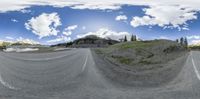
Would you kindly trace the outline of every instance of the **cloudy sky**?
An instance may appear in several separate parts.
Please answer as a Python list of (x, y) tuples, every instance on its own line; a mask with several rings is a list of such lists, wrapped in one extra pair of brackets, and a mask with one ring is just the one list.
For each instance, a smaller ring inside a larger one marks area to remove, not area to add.
[(42, 0), (0, 0), (0, 40), (13, 41), (25, 41), (35, 43), (48, 44), (53, 44), (70, 41), (79, 38), (89, 35), (96, 35), (105, 38), (110, 38), (118, 40), (126, 35), (129, 36), (133, 34), (144, 40), (155, 39), (174, 39), (182, 37), (187, 37), (190, 44), (194, 44), (200, 42), (200, 12), (200, 1), (196, 0), (167, 0), (163, 1), (157, 0), (113, 0), (111, 1), (105, 0)]

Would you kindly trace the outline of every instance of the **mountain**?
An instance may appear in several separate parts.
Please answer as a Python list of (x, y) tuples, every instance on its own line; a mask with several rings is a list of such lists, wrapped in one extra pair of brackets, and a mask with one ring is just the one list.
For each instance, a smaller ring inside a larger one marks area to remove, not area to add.
[(7, 46), (11, 46), (22, 45), (39, 45), (39, 43), (30, 42), (24, 41), (0, 41), (0, 49), (1, 49)]
[(85, 37), (72, 41), (74, 42), (63, 43), (51, 46), (53, 47), (58, 46), (69, 47), (84, 48), (99, 47), (107, 47), (108, 45), (112, 45), (120, 42), (115, 40), (109, 39), (101, 38), (94, 35), (90, 35)]
[(8, 46), (13, 44), (13, 42), (11, 41), (0, 41), (0, 46)]

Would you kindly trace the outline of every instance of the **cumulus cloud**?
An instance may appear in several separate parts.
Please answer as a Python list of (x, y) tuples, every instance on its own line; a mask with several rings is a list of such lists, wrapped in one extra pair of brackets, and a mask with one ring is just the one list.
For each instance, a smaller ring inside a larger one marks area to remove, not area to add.
[(60, 36), (55, 39), (49, 40), (48, 39), (47, 43), (54, 43), (64, 41), (66, 42), (71, 40), (71, 38), (66, 36)]
[(33, 17), (26, 23), (25, 24), (26, 29), (30, 30), (35, 34), (39, 36), (39, 38), (41, 38), (54, 35), (55, 37), (58, 34), (59, 30), (57, 30), (57, 26), (58, 28), (61, 24), (59, 15), (56, 13), (46, 14), (48, 13), (42, 13), (42, 14), (36, 17)]
[(74, 30), (79, 26), (77, 25), (70, 25), (72, 26), (68, 26), (68, 27), (64, 29), (63, 33), (66, 37), (67, 36), (71, 35), (73, 30)]
[(0, 40), (0, 41), (4, 41), (12, 43), (19, 43), (17, 42), (21, 43), (34, 44), (41, 44), (39, 42), (31, 39), (20, 37), (16, 38), (16, 39), (12, 37), (8, 36), (4, 37), (9, 40)]
[(84, 26), (81, 28), (84, 30), (87, 28)]
[(190, 35), (192, 36), (187, 36), (187, 39), (200, 39), (200, 35)]
[(70, 7), (74, 9), (90, 9), (97, 10), (95, 9), (102, 10), (116, 10), (120, 9), (123, 5), (130, 5), (145, 6), (150, 7), (145, 9), (144, 8), (145, 15), (141, 17), (133, 17), (131, 24), (134, 27), (142, 26), (147, 25), (153, 26), (157, 25), (164, 28), (176, 28), (180, 30), (189, 30), (187, 23), (187, 22), (191, 20), (197, 19), (196, 15), (199, 10), (200, 12), (200, 1), (198, 0), (114, 0), (110, 1), (106, 0), (68, 0), (66, 1), (60, 0), (13, 0), (1, 0), (0, 3), (0, 13), (4, 13), (10, 11), (20, 11), (35, 5), (45, 6), (46, 5), (56, 7)]
[(115, 20), (118, 21), (126, 21), (128, 19), (126, 15), (120, 15), (116, 17)]
[(160, 36), (159, 39), (171, 39), (168, 37), (164, 36)]
[(111, 30), (110, 30), (106, 28), (102, 28), (97, 31), (95, 32), (89, 32), (85, 34), (83, 34), (77, 35), (77, 38), (82, 38), (86, 36), (93, 35), (95, 35), (102, 38), (107, 38), (105, 39), (109, 38), (114, 40), (118, 40), (124, 38), (126, 35), (128, 40), (129, 38), (130, 40), (131, 34), (127, 32), (118, 32)]
[(189, 44), (194, 45), (200, 45), (200, 39), (195, 39), (197, 40), (191, 40), (191, 43)]
[(30, 10), (23, 9), (19, 11), (23, 12), (21, 13), (27, 14), (25, 13), (30, 13), (32, 11)]
[(78, 26), (79, 25), (77, 25), (73, 25), (69, 26), (64, 30), (69, 31), (75, 30)]
[(16, 39), (16, 41), (22, 43), (35, 44), (40, 44), (40, 43), (31, 39), (23, 38), (24, 37), (20, 37)]
[(131, 5), (140, 5), (144, 6), (161, 5), (184, 5), (187, 7), (198, 8), (199, 10), (200, 6), (200, 1), (196, 0), (161, 0), (163, 1), (159, 0), (114, 0), (110, 1), (106, 0), (66, 0), (68, 1), (60, 0), (23, 0), (1, 0), (0, 3), (0, 12), (15, 11), (19, 11), (23, 9), (28, 8), (35, 5), (40, 5), (44, 6), (45, 5), (57, 7), (66, 7), (66, 6), (70, 7), (74, 9), (98, 9), (102, 10), (109, 9), (113, 10), (120, 9), (122, 5), (126, 5), (124, 4)]
[(19, 22), (19, 21), (15, 19), (11, 19), (11, 21), (17, 23), (15, 22)]
[(162, 6), (152, 6), (148, 8), (143, 9), (145, 13), (145, 15), (141, 17), (136, 16), (132, 18), (131, 24), (133, 27), (144, 26), (154, 26), (156, 25), (165, 28), (176, 28), (180, 30), (188, 30), (188, 26), (187, 22), (191, 20), (197, 19), (197, 12), (192, 8), (186, 8), (182, 6), (176, 6), (178, 5), (170, 6), (160, 5)]
[(7, 36), (4, 38), (11, 40), (15, 39), (14, 38), (9, 36)]
[(191, 36), (187, 36), (187, 38), (189, 42), (190, 45), (192, 45), (195, 44), (193, 45), (200, 44), (200, 35), (189, 35)]

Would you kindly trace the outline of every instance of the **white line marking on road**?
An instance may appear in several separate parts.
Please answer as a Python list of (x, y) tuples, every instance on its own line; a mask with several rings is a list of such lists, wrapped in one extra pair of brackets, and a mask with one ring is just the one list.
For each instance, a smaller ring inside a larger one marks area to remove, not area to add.
[(2, 85), (10, 89), (17, 90), (19, 89), (12, 86), (3, 80), (2, 76), (0, 74), (0, 81)]
[(83, 72), (85, 69), (87, 63), (88, 57), (89, 56), (88, 54), (85, 60), (84, 65), (83, 64), (81, 72)]
[[(200, 76), (199, 71), (198, 71), (196, 66), (192, 57), (191, 57), (192, 59), (192, 61), (193, 67), (198, 79), (200, 80)], [(192, 54), (190, 55), (192, 56)]]

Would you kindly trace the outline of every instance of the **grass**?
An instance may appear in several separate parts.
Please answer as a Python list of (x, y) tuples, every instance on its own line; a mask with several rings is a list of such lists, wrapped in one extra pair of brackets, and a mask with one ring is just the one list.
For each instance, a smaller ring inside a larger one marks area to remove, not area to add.
[[(109, 57), (115, 61), (116, 62), (123, 64), (132, 66), (139, 65), (145, 65), (158, 64), (164, 62), (165, 62), (165, 56), (160, 59), (158, 55), (166, 55), (166, 53), (170, 53), (176, 51), (176, 50), (178, 51), (182, 48), (175, 42), (164, 40), (154, 40), (150, 41), (143, 41), (125, 42), (112, 45), (106, 48), (101, 48), (96, 50), (97, 55), (98, 54), (101, 54), (105, 56)], [(155, 58), (159, 58), (156, 62)], [(165, 44), (167, 45), (162, 45)], [(163, 46), (165, 47), (162, 47)], [(134, 55), (131, 55), (132, 54)]]
[(138, 63), (145, 64), (152, 64), (152, 62), (144, 60), (143, 60)]
[(117, 60), (117, 61), (123, 64), (124, 64), (128, 65), (132, 63), (132, 60), (128, 58), (120, 56), (113, 56), (111, 57)]
[(124, 49), (124, 50), (132, 48), (137, 49), (150, 47), (158, 44), (162, 42), (159, 41), (136, 41), (132, 42), (127, 42), (116, 44), (110, 47), (122, 49)]
[(102, 50), (98, 49), (95, 49), (95, 52), (98, 54), (103, 54)]
[(200, 50), (200, 46), (189, 46), (190, 49), (195, 50)]

